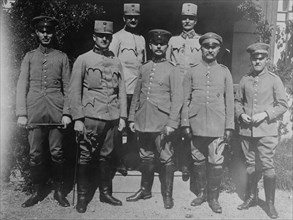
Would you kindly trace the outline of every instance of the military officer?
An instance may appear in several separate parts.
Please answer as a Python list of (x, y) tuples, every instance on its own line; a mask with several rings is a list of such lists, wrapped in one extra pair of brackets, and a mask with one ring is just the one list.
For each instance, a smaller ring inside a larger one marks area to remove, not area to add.
[[(248, 74), (244, 75), (239, 84), (238, 90), (236, 94), (235, 102), (236, 116), (239, 122), (239, 132), (241, 140), (241, 144), (246, 160), (247, 183), (246, 196), (244, 203), (238, 206), (239, 211), (257, 205), (257, 186), (258, 180), (257, 175), (260, 171), (263, 173), (265, 196), (268, 207), (268, 215), (272, 218), (277, 218), (278, 214), (274, 205), (276, 176), (274, 166), (274, 156), (278, 141), (278, 134), (277, 117), (281, 116), (286, 111), (288, 107), (285, 90), (282, 82), (278, 76), (268, 70), (266, 66), (268, 59), (268, 55), (269, 45), (264, 43), (257, 43), (250, 45), (246, 51), (250, 54), (250, 58), (252, 69)], [(256, 167), (261, 167), (261, 170), (257, 170)]]
[[(49, 172), (45, 169), (44, 158), (46, 154), (46, 144), (48, 141), (52, 163), (53, 178), (55, 187), (54, 198), (58, 201), (59, 205), (66, 207), (69, 203), (62, 192), (63, 180), (63, 169), (64, 159), (62, 143), (63, 137), (61, 129), (55, 126), (41, 126), (44, 125), (63, 124), (65, 129), (71, 122), (68, 105), (68, 85), (70, 78), (70, 71), (68, 58), (66, 54), (58, 50), (54, 49), (53, 40), (55, 33), (55, 27), (58, 23), (57, 19), (47, 16), (37, 16), (32, 21), (32, 25), (34, 26), (36, 35), (40, 43), (38, 48), (27, 53), (22, 61), (19, 79), (18, 78), (16, 97), (16, 114), (18, 118), (17, 122), (20, 127), (29, 126), (28, 137), (30, 148), (30, 163), (31, 179), (34, 187), (34, 191), (32, 195), (27, 201), (22, 204), (22, 208), (32, 206), (42, 200), (44, 194), (42, 193), (46, 178), (45, 174)], [(33, 124), (39, 124), (40, 126), (33, 126)]]
[(181, 120), (182, 125), (185, 129), (186, 134), (192, 135), (191, 148), (193, 164), (193, 171), (196, 175), (198, 192), (197, 198), (192, 201), (191, 206), (198, 206), (207, 200), (211, 209), (217, 213), (221, 213), (222, 209), (218, 201), (219, 193), (219, 189), (223, 172), (222, 165), (224, 158), (222, 154), (225, 144), (229, 142), (234, 125), (234, 107), (233, 84), (231, 74), (229, 70), (226, 66), (217, 63), (217, 58), (222, 42), (222, 37), (215, 33), (209, 32), (200, 37), (199, 41), (201, 45), (202, 56), (202, 60), (189, 69), (183, 81), (184, 95), (184, 101)]
[(147, 199), (152, 197), (151, 190), (153, 184), (155, 163), (155, 155), (158, 155), (161, 165), (161, 169), (159, 174), (161, 183), (161, 192), (163, 197), (164, 207), (169, 210), (174, 205), (172, 196), (174, 173), (174, 167), (173, 150), (171, 144), (172, 134), (178, 126), (179, 120), (179, 114), (183, 101), (182, 80), (179, 71), (174, 64), (166, 60), (165, 55), (168, 45), (168, 41), (171, 35), (167, 30), (155, 29), (149, 32), (150, 41), (149, 46), (153, 54), (152, 60), (146, 63), (140, 68), (138, 80), (134, 92), (133, 98), (131, 104), (129, 116), (130, 126), (131, 130), (138, 133), (138, 141), (140, 149), (141, 165), (141, 186), (138, 192), (126, 199), (127, 201), (132, 202), (141, 199)]
[[(180, 66), (181, 72), (184, 76), (188, 68), (199, 61), (201, 58), (201, 53), (199, 41), (200, 36), (195, 32), (194, 27), (197, 22), (197, 5), (190, 3), (183, 3), (182, 8), (181, 17), (183, 32), (178, 36), (171, 37), (167, 51), (167, 59), (171, 60)], [(182, 177), (183, 181), (188, 181), (190, 172), (189, 170), (190, 154), (190, 146), (188, 138), (182, 136), (182, 131), (183, 130), (179, 129), (176, 135), (177, 137), (174, 143), (175, 147), (175, 155), (178, 156), (179, 168), (182, 172)]]
[(121, 201), (112, 196), (112, 177), (111, 172), (112, 154), (114, 147), (114, 134), (117, 127), (120, 132), (125, 126), (125, 119), (127, 118), (126, 105), (126, 94), (124, 78), (122, 67), (120, 62), (109, 49), (113, 31), (113, 23), (110, 21), (95, 20), (93, 39), (95, 44), (93, 49), (79, 56), (74, 63), (70, 85), (70, 91), (69, 96), (72, 116), (74, 121), (74, 130), (84, 136), (80, 142), (80, 154), (77, 175), (77, 187), (78, 199), (76, 208), (78, 212), (85, 213), (89, 200), (88, 196), (91, 189), (91, 176), (90, 172), (91, 168), (90, 163), (99, 163), (100, 187), (100, 201), (117, 206), (123, 205)]
[[(137, 80), (139, 68), (146, 60), (146, 56), (145, 41), (144, 37), (140, 35), (138, 29), (140, 21), (140, 4), (136, 3), (128, 3), (124, 5), (124, 15), (123, 19), (125, 23), (124, 28), (114, 34), (113, 33), (113, 38), (109, 48), (120, 60), (122, 64), (123, 71), (125, 78), (126, 89), (127, 95), (127, 111), (129, 112), (130, 105), (134, 90)], [(127, 145), (123, 145), (119, 147), (120, 151), (118, 156), (122, 158), (118, 171), (122, 172), (126, 176), (127, 172), (123, 160), (124, 155), (133, 151), (134, 146), (136, 149), (136, 137), (134, 133), (127, 129)]]

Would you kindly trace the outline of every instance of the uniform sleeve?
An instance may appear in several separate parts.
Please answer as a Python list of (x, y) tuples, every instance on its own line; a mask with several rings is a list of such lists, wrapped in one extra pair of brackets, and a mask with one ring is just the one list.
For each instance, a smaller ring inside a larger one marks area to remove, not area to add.
[(276, 80), (274, 81), (273, 88), (274, 100), (275, 104), (267, 109), (266, 112), (268, 114), (269, 120), (273, 120), (277, 118), (279, 116), (285, 113), (288, 108), (288, 104), (286, 100), (286, 94), (285, 89), (281, 80), (279, 77), (276, 77)]
[(240, 115), (244, 113), (245, 113), (244, 110), (244, 95), (245, 97), (244, 88), (245, 80), (243, 77), (240, 81), (238, 86), (237, 89), (235, 97), (235, 114), (237, 119), (239, 119)]
[(127, 118), (127, 101), (126, 88), (125, 83), (124, 76), (121, 63), (119, 61), (119, 67), (121, 75), (121, 80), (119, 80), (119, 95), (120, 111), (120, 117), (123, 118)]
[(83, 63), (82, 57), (78, 57), (73, 66), (72, 73), (69, 85), (69, 98), (70, 112), (73, 119), (74, 120), (78, 119), (82, 119), (86, 116), (85, 115), (82, 103), (82, 95), (83, 83), (85, 72), (85, 67)]
[(66, 54), (64, 54), (63, 61), (62, 78), (63, 86), (64, 98), (63, 115), (70, 115), (69, 101), (68, 97), (69, 89), (69, 84), (71, 73), (69, 64), (69, 60)]
[(142, 75), (141, 68), (139, 68), (139, 72), (137, 81), (134, 91), (130, 107), (128, 121), (133, 122), (134, 120), (135, 112), (137, 104), (138, 100), (139, 102), (140, 91), (141, 93), (142, 81)]
[(166, 53), (166, 59), (170, 61), (172, 61), (171, 57), (172, 47), (172, 39), (171, 37), (168, 43), (168, 47)]
[(16, 114), (18, 117), (21, 116), (27, 116), (27, 94), (29, 86), (30, 66), (30, 55), (27, 53), (24, 58), (21, 64), (20, 73), (17, 85), (16, 94)]
[(169, 118), (167, 125), (173, 128), (177, 128), (179, 124), (179, 115), (181, 111), (183, 103), (183, 93), (182, 76), (181, 76), (179, 68), (175, 67), (174, 66), (174, 71), (172, 71), (170, 76), (171, 86), (171, 106)]
[(225, 124), (225, 129), (230, 129), (234, 130), (235, 126), (234, 119), (234, 97), (233, 86), (233, 82), (231, 74), (229, 70), (227, 69), (226, 73), (225, 88), (225, 109), (226, 113)]
[(188, 127), (190, 126), (189, 119), (189, 104), (191, 100), (191, 90), (192, 80), (191, 73), (191, 69), (189, 69), (186, 74), (183, 80), (183, 106), (181, 116), (181, 126), (184, 127)]
[(111, 42), (109, 48), (109, 50), (113, 52), (116, 57), (120, 56), (119, 55), (120, 42), (118, 36), (115, 34), (114, 34)]
[(142, 62), (144, 63), (147, 61), (146, 57), (147, 59), (146, 50), (146, 45), (144, 37), (142, 35), (143, 45), (143, 58)]

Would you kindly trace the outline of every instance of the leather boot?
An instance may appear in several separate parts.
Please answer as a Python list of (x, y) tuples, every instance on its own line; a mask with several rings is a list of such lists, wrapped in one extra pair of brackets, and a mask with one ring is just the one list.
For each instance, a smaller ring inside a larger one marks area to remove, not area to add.
[(242, 204), (237, 207), (238, 210), (243, 210), (248, 209), (251, 207), (256, 206), (258, 197), (257, 192), (257, 186), (258, 182), (256, 173), (254, 172), (252, 173), (247, 175), (247, 182), (246, 191), (245, 200)]
[(275, 193), (276, 177), (270, 177), (264, 176), (264, 186), (266, 201), (268, 209), (268, 213), (269, 217), (273, 219), (278, 218), (278, 214), (274, 205), (275, 197)]
[(71, 205), (69, 203), (68, 201), (65, 197), (63, 190), (63, 164), (53, 163), (52, 166), (53, 179), (54, 183), (54, 187), (55, 191), (53, 196), (56, 201), (57, 201), (59, 205), (63, 207), (67, 207)]
[(214, 166), (209, 164), (208, 169), (208, 188), (207, 195), (208, 203), (211, 209), (216, 213), (222, 213), (222, 208), (219, 203), (218, 200), (219, 195), (220, 187), (222, 176), (223, 170), (222, 172), (222, 167), (214, 167)]
[(90, 168), (90, 165), (86, 164), (79, 164), (77, 170), (77, 203), (76, 208), (77, 212), (81, 213), (85, 213), (87, 208), (88, 202), (88, 194), (89, 188), (90, 186), (88, 173)]
[(192, 166), (192, 171), (196, 179), (196, 187), (198, 190), (197, 198), (196, 198), (191, 202), (191, 206), (199, 206), (203, 203), (207, 201), (207, 194), (206, 183), (207, 185), (206, 176), (206, 165), (204, 162), (203, 164), (195, 165)]
[(122, 202), (114, 197), (112, 195), (112, 185), (111, 168), (109, 162), (106, 158), (102, 158), (101, 157), (99, 166), (100, 172), (100, 176), (101, 180), (100, 183), (100, 201), (115, 206), (121, 206), (122, 204)]
[(172, 198), (173, 193), (173, 189), (174, 173), (174, 166), (172, 165), (166, 165), (161, 168), (160, 176), (161, 184), (161, 192), (163, 197), (164, 207), (166, 209), (170, 209), (174, 206), (173, 197)]
[(43, 191), (44, 189), (44, 181), (45, 183), (44, 177), (45, 179), (44, 173), (45, 173), (43, 165), (39, 165), (35, 166), (31, 166), (30, 169), (31, 180), (33, 184), (33, 192), (30, 198), (24, 202), (21, 206), (24, 208), (32, 206), (43, 200), (45, 196)]
[(155, 168), (154, 161), (142, 161), (141, 166), (141, 174), (142, 172), (141, 181), (141, 186), (139, 190), (133, 195), (130, 196), (126, 198), (126, 201), (130, 202), (134, 202), (139, 200), (142, 199), (148, 199), (152, 197), (152, 195), (151, 191), (153, 183), (154, 177), (154, 170)]

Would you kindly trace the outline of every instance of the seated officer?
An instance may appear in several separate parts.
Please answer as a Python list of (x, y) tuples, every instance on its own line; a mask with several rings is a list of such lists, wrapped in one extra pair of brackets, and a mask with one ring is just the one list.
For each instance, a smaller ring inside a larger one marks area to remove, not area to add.
[(183, 101), (182, 84), (182, 80), (177, 67), (172, 63), (164, 58), (168, 45), (168, 41), (171, 35), (167, 30), (156, 29), (149, 32), (150, 41), (149, 46), (152, 52), (153, 56), (152, 60), (146, 63), (140, 68), (138, 80), (134, 92), (133, 98), (131, 104), (129, 116), (130, 128), (132, 132), (137, 132), (138, 138), (138, 144), (140, 148), (139, 152), (141, 160), (141, 185), (139, 191), (126, 199), (129, 202), (141, 199), (147, 199), (152, 197), (151, 191), (154, 179), (155, 159), (156, 154), (161, 164), (161, 169), (159, 174), (161, 183), (161, 192), (163, 197), (164, 207), (169, 210), (174, 206), (172, 195), (173, 189), (174, 169), (174, 160), (173, 156), (174, 152), (171, 144), (172, 134), (178, 126), (179, 116)]

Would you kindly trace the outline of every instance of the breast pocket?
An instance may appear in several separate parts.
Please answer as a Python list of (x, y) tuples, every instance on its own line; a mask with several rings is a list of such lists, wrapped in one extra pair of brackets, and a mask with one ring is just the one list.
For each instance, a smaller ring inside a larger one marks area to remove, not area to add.
[(100, 69), (96, 68), (90, 68), (87, 70), (88, 82), (88, 88), (91, 89), (95, 89), (100, 88), (101, 84), (102, 75), (102, 71)]

